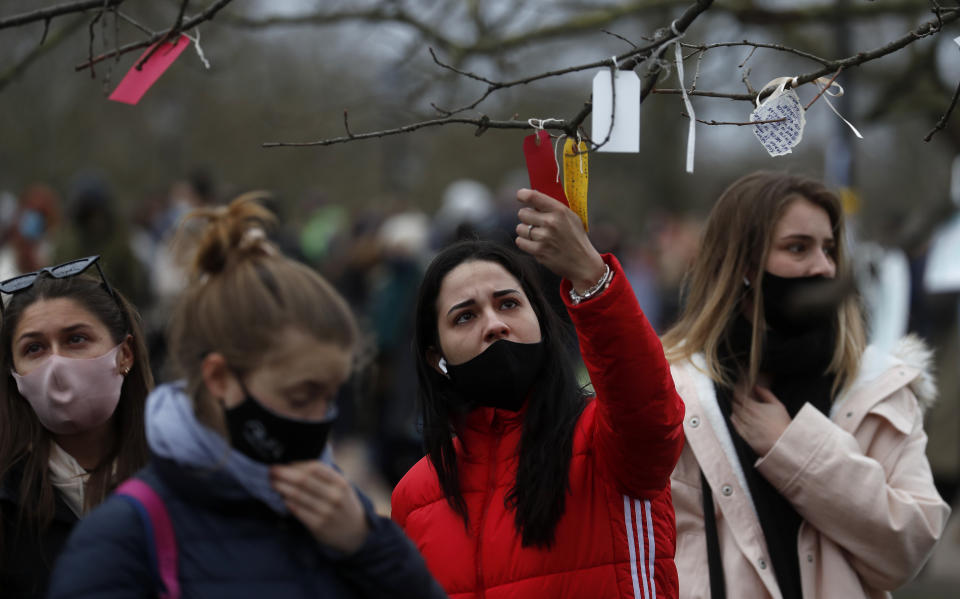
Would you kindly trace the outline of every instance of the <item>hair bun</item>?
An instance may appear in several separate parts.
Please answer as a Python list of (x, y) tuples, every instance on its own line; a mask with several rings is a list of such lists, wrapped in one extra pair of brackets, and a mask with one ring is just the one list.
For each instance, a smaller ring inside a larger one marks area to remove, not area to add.
[(195, 255), (191, 265), (190, 274), (193, 279), (222, 272), (230, 261), (256, 256), (277, 255), (277, 250), (267, 238), (265, 231), (276, 223), (276, 216), (259, 202), (271, 196), (266, 192), (259, 191), (243, 194), (235, 199), (227, 206), (198, 209), (187, 215), (181, 226), (183, 232), (196, 220), (206, 221), (202, 227), (191, 232), (191, 237), (197, 239)]

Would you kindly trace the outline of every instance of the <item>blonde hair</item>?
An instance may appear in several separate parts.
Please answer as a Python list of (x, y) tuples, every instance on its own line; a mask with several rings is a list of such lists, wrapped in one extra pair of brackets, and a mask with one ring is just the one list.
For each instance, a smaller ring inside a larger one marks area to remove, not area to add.
[[(805, 199), (826, 211), (830, 219), (835, 245), (834, 259), (837, 266), (837, 277), (848, 277), (850, 267), (845, 254), (843, 213), (838, 197), (818, 181), (790, 174), (760, 171), (741, 177), (723, 192), (710, 213), (697, 257), (686, 279), (684, 307), (677, 322), (663, 337), (666, 356), (671, 362), (688, 359), (701, 351), (705, 356), (707, 374), (716, 382), (729, 387), (735, 383), (719, 364), (718, 348), (730, 324), (742, 307), (741, 301), (747, 299), (752, 305), (751, 319), (753, 326), (747, 383), (752, 385), (757, 378), (764, 340), (764, 327), (755, 324), (764, 322), (761, 282), (775, 227), (788, 205), (799, 199)], [(828, 372), (837, 374), (832, 392), (835, 397), (841, 388), (855, 377), (865, 345), (864, 324), (856, 295), (849, 295), (843, 300), (836, 313), (837, 340)], [(750, 286), (744, 286), (744, 277), (752, 278)]]
[[(190, 283), (174, 311), (170, 329), (170, 354), (180, 375), (186, 379), (188, 392), (194, 400), (198, 419), (219, 430), (221, 416), (205, 395), (201, 365), (204, 357), (213, 351), (222, 354), (230, 368), (240, 374), (251, 371), (275, 345), (279, 333), (291, 327), (356, 353), (358, 341), (357, 326), (348, 304), (327, 281), (309, 267), (283, 256), (267, 238), (264, 231), (276, 223), (274, 215), (257, 202), (269, 196), (261, 192), (252, 192), (240, 196), (227, 206), (199, 209), (188, 214), (181, 226), (181, 233), (195, 237), (196, 249), (189, 273)], [(188, 231), (200, 222), (200, 230)]]

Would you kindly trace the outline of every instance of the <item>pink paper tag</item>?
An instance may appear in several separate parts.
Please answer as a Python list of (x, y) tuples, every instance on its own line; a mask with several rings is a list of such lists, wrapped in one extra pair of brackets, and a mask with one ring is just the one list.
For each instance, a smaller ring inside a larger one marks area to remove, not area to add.
[(563, 188), (562, 181), (558, 181), (558, 166), (550, 136), (547, 131), (540, 129), (533, 135), (526, 136), (523, 141), (523, 150), (525, 155), (528, 172), (532, 189), (547, 194), (565, 205), (569, 205)]
[(136, 105), (145, 93), (189, 45), (189, 37), (182, 35), (174, 42), (165, 42), (138, 71), (136, 66), (152, 49), (156, 44), (148, 48), (126, 74), (117, 87), (109, 97), (110, 100)]

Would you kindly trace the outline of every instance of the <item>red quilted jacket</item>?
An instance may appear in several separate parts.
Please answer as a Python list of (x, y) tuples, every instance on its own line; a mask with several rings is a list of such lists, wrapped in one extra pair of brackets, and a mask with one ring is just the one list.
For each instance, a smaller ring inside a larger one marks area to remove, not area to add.
[[(576, 306), (566, 305), (578, 332), (581, 351), (597, 395), (584, 410), (575, 430), (566, 509), (556, 528), (556, 542), (550, 550), (522, 546), (512, 513), (503, 502), (515, 479), (523, 414), (490, 408), (476, 409), (457, 433), (463, 444), (457, 443), (460, 483), (468, 509), (469, 530), (446, 502), (431, 462), (425, 457), (404, 476), (392, 495), (392, 515), (425, 557), (431, 572), (452, 598), (506, 598), (668, 599), (677, 597), (677, 572), (674, 564), (675, 526), (669, 479), (683, 446), (683, 405), (676, 391), (658, 338), (644, 316), (616, 258), (604, 256), (616, 273), (609, 288), (601, 295)], [(566, 301), (570, 283), (564, 280), (561, 291)]]

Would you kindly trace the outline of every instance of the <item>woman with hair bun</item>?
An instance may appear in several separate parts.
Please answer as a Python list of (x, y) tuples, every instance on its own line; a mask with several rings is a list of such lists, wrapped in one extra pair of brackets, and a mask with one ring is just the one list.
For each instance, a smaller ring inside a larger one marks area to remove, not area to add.
[[(248, 193), (226, 207), (197, 210), (187, 219), (204, 221), (188, 287), (174, 313), (170, 331), (171, 357), (184, 380), (157, 388), (148, 399), (146, 423), (151, 462), (137, 477), (157, 494), (168, 512), (176, 547), (176, 575), (171, 578), (166, 546), (147, 532), (142, 513), (127, 497), (113, 496), (76, 529), (54, 573), (50, 597), (98, 597), (163, 596), (252, 598), (273, 597), (444, 597), (411, 543), (391, 521), (375, 514), (369, 501), (351, 486), (331, 462), (327, 439), (336, 411), (336, 394), (352, 373), (359, 337), (350, 309), (329, 283), (309, 268), (281, 255), (263, 232), (275, 218)], [(152, 516), (153, 532), (164, 528)]]

